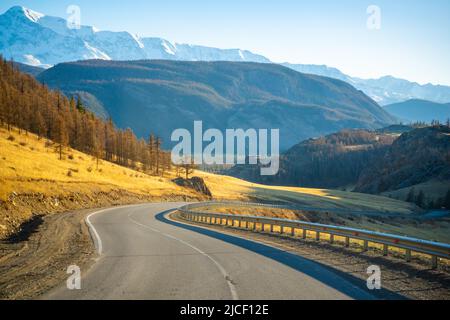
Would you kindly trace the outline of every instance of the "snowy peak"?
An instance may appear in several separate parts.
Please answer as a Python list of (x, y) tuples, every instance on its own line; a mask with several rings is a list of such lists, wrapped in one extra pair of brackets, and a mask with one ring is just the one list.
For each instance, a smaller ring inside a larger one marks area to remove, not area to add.
[(121, 60), (156, 59), (182, 60), (193, 61), (212, 61), (216, 60), (231, 61), (242, 61), (271, 62), (265, 57), (241, 50), (225, 50), (214, 48), (181, 44), (175, 44), (160, 38), (141, 38), (136, 35), (126, 32), (99, 31), (95, 28), (90, 26), (82, 26), (77, 29), (67, 28), (67, 21), (63, 18), (48, 16), (20, 6), (14, 6), (0, 17), (0, 52), (5, 58), (37, 66), (47, 66), (70, 61), (90, 59)]
[(33, 22), (37, 23), (41, 18), (45, 16), (45, 15), (24, 7), (22, 6), (13, 6), (4, 14), (10, 17), (23, 18), (25, 18)]

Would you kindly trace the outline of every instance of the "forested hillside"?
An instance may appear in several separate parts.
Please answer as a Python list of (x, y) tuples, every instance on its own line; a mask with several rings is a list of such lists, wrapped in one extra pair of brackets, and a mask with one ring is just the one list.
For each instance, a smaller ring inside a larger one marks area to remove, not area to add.
[(0, 125), (6, 125), (9, 131), (14, 126), (25, 132), (31, 132), (54, 141), (58, 144), (59, 154), (62, 159), (64, 148), (69, 146), (82, 152), (88, 153), (98, 159), (102, 159), (117, 163), (134, 169), (139, 163), (144, 171), (160, 174), (165, 170), (169, 170), (171, 165), (170, 154), (161, 150), (161, 139), (150, 134), (147, 141), (143, 139), (137, 139), (131, 129), (117, 129), (111, 120), (106, 121), (99, 118), (87, 110), (80, 99), (68, 98), (58, 91), (50, 90), (30, 76), (19, 71), (16, 64), (0, 59)]
[(344, 130), (337, 133), (313, 139), (306, 140), (294, 146), (281, 156), (279, 173), (275, 176), (260, 176), (258, 168), (254, 166), (236, 166), (227, 171), (228, 174), (253, 181), (262, 181), (266, 183), (296, 186), (328, 188), (336, 188), (354, 184), (363, 170), (371, 164), (395, 139), (399, 135), (389, 132), (381, 132), (362, 130)]
[[(419, 186), (408, 195), (406, 200), (414, 202), (423, 207), (433, 207), (450, 206), (450, 160), (450, 126), (436, 124), (429, 127), (421, 128), (402, 134), (372, 165), (367, 167), (360, 175), (355, 190), (359, 192), (372, 193), (385, 193), (391, 191)], [(430, 181), (437, 185), (447, 185), (447, 189), (441, 190), (434, 189), (431, 194), (421, 189), (419, 185)]]
[(281, 156), (279, 173), (274, 176), (260, 176), (258, 166), (238, 165), (224, 172), (236, 177), (269, 184), (319, 188), (336, 188), (374, 194), (381, 194), (414, 203), (423, 208), (433, 208), (450, 207), (450, 128), (435, 121), (433, 125), (417, 124), (413, 127), (397, 125), (375, 131), (359, 130), (347, 130), (315, 139), (306, 140), (293, 147)]

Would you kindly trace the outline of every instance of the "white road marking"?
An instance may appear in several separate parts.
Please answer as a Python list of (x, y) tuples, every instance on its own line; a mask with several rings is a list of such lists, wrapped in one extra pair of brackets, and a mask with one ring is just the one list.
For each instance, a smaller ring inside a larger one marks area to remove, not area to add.
[(236, 288), (232, 282), (230, 277), (223, 266), (212, 257), (198, 248), (189, 243), (170, 234), (164, 233), (159, 230), (140, 223), (132, 218), (132, 213), (128, 214), (128, 219), (132, 222), (137, 225), (153, 231), (171, 239), (175, 240), (191, 248), (207, 258), (214, 263), (219, 270), (226, 281), (229, 287), (231, 295), (233, 300), (239, 300)]
[(91, 232), (91, 235), (93, 235), (94, 242), (97, 248), (99, 256), (100, 255), (102, 254), (102, 242), (100, 237), (98, 233), (93, 225), (90, 221), (91, 216), (111, 209), (105, 209), (89, 214), (86, 219), (86, 223), (87, 223)]
[(85, 220), (88, 226), (91, 233), (91, 235), (97, 248), (97, 250), (100, 256), (102, 253), (103, 247), (101, 239), (97, 231), (93, 225), (90, 220), (91, 217), (99, 213), (105, 212), (106, 211), (118, 209), (126, 207), (130, 207), (139, 206), (143, 204), (138, 204), (134, 205), (130, 205), (120, 206), (105, 209), (94, 212), (88, 215)]

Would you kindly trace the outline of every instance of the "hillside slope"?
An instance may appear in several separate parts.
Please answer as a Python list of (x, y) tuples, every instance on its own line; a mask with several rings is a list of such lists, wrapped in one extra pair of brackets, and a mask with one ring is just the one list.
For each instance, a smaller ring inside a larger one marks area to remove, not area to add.
[(393, 104), (385, 106), (386, 110), (393, 115), (399, 118), (400, 120), (410, 122), (424, 122), (429, 123), (434, 120), (437, 120), (444, 123), (450, 118), (450, 103), (436, 103), (431, 101), (412, 99), (404, 102)]
[[(408, 201), (419, 203), (422, 208), (440, 208), (449, 205), (446, 199), (450, 194), (450, 128), (446, 126), (437, 126), (417, 128), (406, 126), (397, 125), (375, 131), (357, 130), (346, 130), (320, 138), (306, 140), (296, 145), (283, 154), (280, 161), (280, 171), (276, 176), (261, 177), (257, 166), (239, 165), (225, 171), (229, 175), (257, 182), (273, 185), (284, 185), (323, 188), (343, 188), (371, 194), (382, 194), (406, 201), (411, 190), (416, 193)], [(422, 200), (417, 200), (417, 196), (422, 191), (424, 195)]]
[(371, 165), (378, 155), (383, 153), (386, 148), (405, 130), (412, 130), (409, 126), (391, 126), (378, 131), (356, 130), (343, 130), (329, 135), (300, 142), (281, 155), (280, 169), (277, 175), (264, 177), (259, 175), (259, 168), (255, 166), (241, 165), (232, 167), (226, 171), (227, 174), (244, 179), (271, 184), (311, 187), (334, 188), (354, 185), (364, 169)]
[(361, 192), (378, 193), (406, 188), (432, 180), (436, 180), (444, 182), (450, 187), (450, 128), (446, 126), (434, 126), (432, 127), (420, 128), (401, 135), (372, 166), (363, 171), (354, 190)]
[(226, 62), (137, 61), (131, 62), (93, 60), (60, 64), (40, 74), (38, 79), (53, 88), (57, 88), (69, 95), (82, 92), (94, 97), (104, 110), (120, 128), (131, 127), (138, 136), (147, 136), (149, 127), (167, 143), (173, 130), (179, 128), (192, 129), (194, 120), (203, 120), (205, 128), (217, 128), (223, 130), (227, 128), (280, 128), (280, 147), (285, 150), (301, 140), (337, 131), (344, 128), (379, 128), (396, 120), (368, 97), (345, 82), (319, 76), (302, 74), (278, 65), (270, 64)]

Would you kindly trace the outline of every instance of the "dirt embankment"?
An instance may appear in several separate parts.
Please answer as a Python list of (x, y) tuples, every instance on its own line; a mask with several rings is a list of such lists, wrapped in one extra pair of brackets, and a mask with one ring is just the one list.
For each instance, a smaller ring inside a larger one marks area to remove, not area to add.
[(90, 212), (96, 210), (85, 210), (74, 212), (43, 216), (35, 216), (20, 233), (0, 241), (0, 299), (28, 299), (35, 298), (67, 279), (66, 269), (71, 265), (77, 265), (83, 270), (87, 269), (95, 256), (95, 248), (84, 220), (85, 216)]
[(60, 213), (75, 210), (130, 204), (160, 201), (184, 201), (203, 200), (203, 195), (193, 196), (177, 195), (149, 196), (133, 193), (119, 189), (108, 192), (97, 192), (90, 194), (74, 193), (63, 196), (46, 196), (42, 194), (35, 193), (31, 194), (12, 194), (6, 202), (0, 200), (0, 239), (4, 239), (27, 228), (29, 223), (37, 217), (55, 213)]

